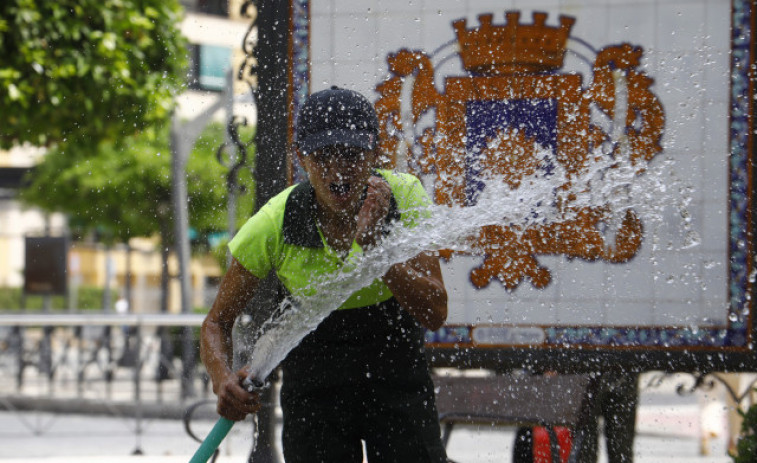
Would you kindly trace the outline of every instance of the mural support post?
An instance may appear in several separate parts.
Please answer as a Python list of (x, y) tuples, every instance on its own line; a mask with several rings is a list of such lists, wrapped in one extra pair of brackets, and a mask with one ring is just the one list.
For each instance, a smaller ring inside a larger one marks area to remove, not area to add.
[[(288, 172), (290, 96), (289, 74), (290, 64), (290, 7), (289, 2), (270, 0), (254, 1), (258, 14), (256, 21), (258, 39), (255, 50), (257, 82), (256, 95), (258, 117), (255, 136), (256, 158), (254, 175), (255, 181), (255, 211), (288, 185)], [(263, 407), (258, 414), (257, 444), (250, 455), (249, 461), (257, 463), (276, 461), (274, 452), (275, 428), (275, 393), (272, 387), (263, 391)], [(255, 301), (260, 311), (270, 311), (277, 303), (277, 291), (270, 287), (279, 284), (275, 279), (267, 278), (261, 282), (260, 297)]]

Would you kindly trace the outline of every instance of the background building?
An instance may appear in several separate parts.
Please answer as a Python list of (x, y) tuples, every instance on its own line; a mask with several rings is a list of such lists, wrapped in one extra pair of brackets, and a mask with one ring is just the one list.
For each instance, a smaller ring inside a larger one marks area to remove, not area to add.
[[(178, 97), (177, 116), (183, 120), (192, 119), (222, 98), (227, 82), (227, 73), (243, 56), (241, 45), (250, 23), (249, 18), (238, 18), (242, 1), (181, 0), (186, 12), (180, 27), (189, 42), (189, 62), (187, 91)], [(111, 287), (115, 295), (108, 300), (115, 302), (118, 294), (123, 294), (128, 274), (131, 280), (131, 310), (138, 312), (153, 312), (159, 310), (161, 272), (161, 258), (158, 240), (150, 237), (132, 239), (129, 245), (118, 245), (109, 251), (93, 237), (71, 242), (68, 256), (69, 300), (75, 309), (77, 287)], [(45, 155), (45, 149), (23, 146), (7, 151), (0, 150), (0, 289), (22, 287), (24, 282), (24, 239), (28, 236), (70, 236), (67, 220), (63, 214), (50, 214), (22, 205), (17, 196), (24, 177)], [(216, 260), (209, 256), (192, 258), (191, 269), (194, 307), (207, 307), (213, 298), (221, 270)], [(235, 112), (240, 111), (254, 124), (254, 111), (248, 86), (240, 82), (234, 84), (235, 104)], [(168, 300), (170, 311), (179, 311), (178, 282), (172, 281)], [(178, 266), (173, 252), (168, 262), (170, 275), (177, 276)], [(221, 122), (226, 120), (226, 110), (219, 110), (213, 119)]]

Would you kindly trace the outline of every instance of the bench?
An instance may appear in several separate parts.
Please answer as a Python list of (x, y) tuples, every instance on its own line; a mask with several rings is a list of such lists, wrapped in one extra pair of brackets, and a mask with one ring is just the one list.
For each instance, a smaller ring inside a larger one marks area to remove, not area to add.
[[(552, 462), (560, 463), (557, 439), (553, 426), (566, 426), (575, 430), (588, 428), (593, 418), (591, 397), (596, 390), (596, 381), (586, 375), (521, 375), (509, 374), (479, 377), (461, 376), (434, 376), (436, 403), (443, 429), (442, 440), (445, 447), (456, 424), (476, 424), (534, 426), (543, 426), (549, 431)], [(577, 462), (582, 440), (581, 433), (575, 433), (568, 462)]]

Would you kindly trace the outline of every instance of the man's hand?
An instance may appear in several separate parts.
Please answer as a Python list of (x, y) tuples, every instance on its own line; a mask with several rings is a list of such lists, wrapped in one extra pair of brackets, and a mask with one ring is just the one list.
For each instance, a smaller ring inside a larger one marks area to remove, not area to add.
[(202, 325), (200, 349), (201, 357), (213, 384), (213, 391), (218, 397), (217, 411), (224, 417), (237, 421), (242, 420), (247, 414), (257, 412), (260, 407), (258, 395), (246, 392), (240, 383), (247, 377), (247, 370), (243, 369), (236, 373), (230, 371), (233, 355), (232, 333), (235, 320), (242, 312), (254, 294), (259, 284), (259, 280), (242, 266), (236, 259), (232, 259), (232, 263), (223, 278), (215, 301)]
[(392, 192), (388, 183), (382, 178), (375, 176), (371, 176), (368, 181), (366, 196), (358, 215), (355, 241), (363, 248), (369, 248), (374, 246), (380, 241), (384, 224), (384, 220), (388, 213), (390, 208)]
[(244, 420), (247, 415), (258, 412), (261, 407), (260, 398), (258, 392), (249, 392), (242, 387), (242, 382), (248, 377), (248, 372), (245, 367), (234, 374), (230, 374), (222, 381), (219, 384), (213, 383), (213, 389), (218, 398), (217, 407), (217, 412), (222, 416), (231, 420), (236, 421)]

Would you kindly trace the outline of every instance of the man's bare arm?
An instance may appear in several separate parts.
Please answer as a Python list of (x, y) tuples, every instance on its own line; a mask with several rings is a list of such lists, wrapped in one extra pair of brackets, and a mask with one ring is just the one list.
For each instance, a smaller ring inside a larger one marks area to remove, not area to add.
[(235, 320), (242, 312), (254, 294), (260, 280), (243, 267), (235, 258), (232, 262), (222, 281), (215, 301), (202, 325), (200, 351), (202, 360), (212, 381), (214, 393), (218, 396), (218, 413), (225, 417), (237, 421), (244, 419), (247, 414), (257, 412), (260, 407), (258, 394), (248, 392), (241, 387), (241, 381), (246, 375), (244, 369), (237, 372), (232, 371), (233, 353), (232, 331)]
[(382, 279), (385, 282), (403, 308), (409, 312), (426, 328), (433, 331), (442, 326), (447, 316), (447, 295), (443, 280), (438, 257), (429, 253), (421, 253), (408, 261), (392, 266)]

